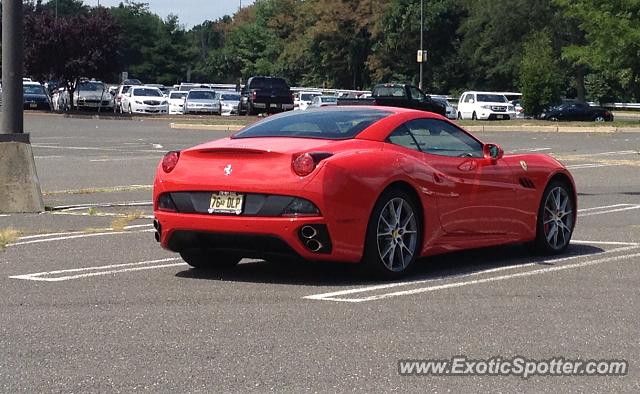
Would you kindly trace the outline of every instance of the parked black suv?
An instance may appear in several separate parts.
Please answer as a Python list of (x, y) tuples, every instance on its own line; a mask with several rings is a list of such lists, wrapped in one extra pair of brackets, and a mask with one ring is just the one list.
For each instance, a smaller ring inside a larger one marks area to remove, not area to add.
[(289, 86), (284, 79), (276, 77), (271, 77), (255, 76), (248, 79), (246, 84), (241, 91), (241, 98), (239, 106), (239, 114), (253, 115), (261, 113), (274, 113), (293, 109), (293, 96)]

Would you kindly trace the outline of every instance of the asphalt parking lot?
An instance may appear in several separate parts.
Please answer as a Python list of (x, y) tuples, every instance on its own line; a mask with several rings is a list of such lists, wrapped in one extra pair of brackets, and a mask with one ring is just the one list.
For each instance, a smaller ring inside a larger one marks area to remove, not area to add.
[[(483, 141), (500, 143), (507, 152), (539, 152), (555, 155), (573, 172), (579, 191), (578, 223), (567, 254), (553, 258), (533, 256), (521, 245), (439, 256), (422, 261), (414, 274), (401, 282), (381, 283), (365, 281), (349, 266), (317, 264), (274, 264), (246, 259), (233, 272), (201, 273), (191, 269), (174, 254), (161, 249), (153, 239), (151, 189), (155, 167), (165, 151), (184, 148), (229, 134), (225, 132), (171, 129), (168, 120), (101, 120), (30, 114), (25, 117), (25, 128), (30, 134), (47, 212), (39, 215), (0, 215), (0, 229), (15, 228), (23, 234), (0, 253), (0, 390), (4, 392), (212, 392), (314, 392), (372, 391), (627, 392), (640, 391), (640, 354), (638, 312), (640, 297), (640, 175), (640, 133), (561, 133), (499, 132), (478, 134)], [(630, 363), (627, 377), (570, 377), (536, 376), (528, 379), (512, 376), (399, 376), (399, 359), (446, 359), (459, 355), (477, 359), (520, 356), (528, 358), (623, 359)]]

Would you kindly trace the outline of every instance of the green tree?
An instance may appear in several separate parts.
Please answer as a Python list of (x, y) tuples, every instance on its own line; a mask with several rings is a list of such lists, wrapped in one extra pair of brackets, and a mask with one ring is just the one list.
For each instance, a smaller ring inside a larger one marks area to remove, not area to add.
[(525, 40), (531, 32), (562, 26), (562, 21), (556, 20), (557, 8), (552, 5), (551, 0), (541, 1), (519, 0), (461, 0), (461, 5), (469, 12), (459, 31), (463, 36), (461, 51), (462, 58), (470, 65), (470, 74), (467, 88), (494, 90), (512, 90), (517, 81), (523, 52), (522, 48)]
[(523, 107), (526, 113), (532, 115), (537, 115), (541, 113), (545, 107), (558, 101), (562, 80), (561, 75), (552, 46), (552, 41), (550, 35), (547, 31), (533, 33), (524, 45), (520, 69), (520, 88), (523, 95)]
[[(394, 0), (376, 22), (376, 28), (374, 29), (372, 50), (367, 62), (374, 82), (408, 82), (417, 85), (419, 77), (419, 65), (416, 60), (416, 53), (420, 46), (420, 2), (401, 0)], [(425, 0), (424, 15), (424, 49), (428, 51), (429, 59), (424, 65), (424, 90), (436, 93), (446, 93), (455, 88), (465, 88), (468, 72), (465, 66), (466, 62), (460, 58), (459, 51), (461, 40), (458, 30), (464, 16), (457, 0)]]
[(563, 57), (574, 63), (603, 75), (612, 85), (620, 88), (619, 95), (636, 100), (640, 99), (640, 39), (640, 1), (616, 0), (607, 1), (593, 0), (554, 0), (555, 3), (563, 7), (564, 15), (577, 21), (579, 30), (584, 34), (584, 41), (570, 43), (563, 49)]

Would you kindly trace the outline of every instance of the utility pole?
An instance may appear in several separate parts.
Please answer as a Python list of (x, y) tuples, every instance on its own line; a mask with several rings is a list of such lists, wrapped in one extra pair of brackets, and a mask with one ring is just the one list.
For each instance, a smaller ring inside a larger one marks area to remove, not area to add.
[(424, 25), (424, 0), (421, 0), (420, 11), (420, 50), (419, 69), (420, 67), (419, 76), (419, 87), (421, 91), (423, 88), (423, 73), (424, 51), (423, 45)]
[(23, 0), (3, 0), (2, 5), (2, 119), (0, 125), (0, 212), (39, 212), (44, 210), (41, 192), (35, 166), (29, 135), (24, 133), (23, 122)]

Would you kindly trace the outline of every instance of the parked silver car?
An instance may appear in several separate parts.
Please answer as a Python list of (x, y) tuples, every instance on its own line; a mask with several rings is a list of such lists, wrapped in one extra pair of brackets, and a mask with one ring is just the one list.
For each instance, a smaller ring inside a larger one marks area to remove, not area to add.
[(240, 94), (235, 92), (226, 92), (222, 91), (216, 93), (215, 98), (218, 101), (219, 105), (218, 115), (225, 115), (238, 114), (238, 108), (240, 101)]
[(74, 93), (73, 102), (76, 109), (100, 109), (113, 111), (114, 103), (113, 96), (109, 93), (108, 89), (104, 83), (100, 81), (91, 80), (89, 81), (83, 81), (79, 82)]
[(203, 113), (207, 113), (211, 114), (219, 112), (219, 104), (215, 98), (215, 91), (208, 89), (194, 89), (189, 91), (189, 92), (185, 99), (184, 114)]

